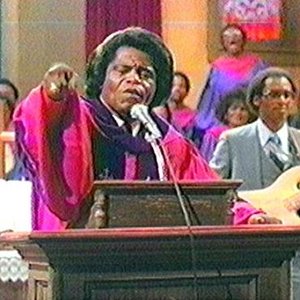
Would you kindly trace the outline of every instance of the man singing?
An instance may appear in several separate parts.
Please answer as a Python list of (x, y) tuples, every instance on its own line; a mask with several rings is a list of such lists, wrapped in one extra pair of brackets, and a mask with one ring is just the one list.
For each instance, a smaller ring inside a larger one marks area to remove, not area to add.
[[(156, 115), (146, 110), (153, 107), (169, 97), (173, 76), (173, 60), (171, 54), (159, 37), (141, 28), (129, 28), (110, 35), (95, 51), (93, 58), (88, 65), (87, 74), (86, 89), (89, 100), (80, 97), (76, 91), (76, 75), (71, 68), (63, 64), (57, 64), (48, 70), (41, 85), (34, 89), (16, 110), (15, 117), (18, 149), (23, 155), (27, 176), (33, 183), (33, 228), (40, 230), (59, 230), (67, 228), (69, 224), (77, 219), (85, 198), (90, 191), (94, 179), (116, 179), (169, 180), (173, 169), (176, 179), (205, 180), (214, 180), (220, 178), (209, 167), (193, 146), (168, 124)], [(137, 104), (142, 105), (143, 111), (156, 127), (162, 138), (157, 139), (138, 118), (133, 119), (131, 115), (132, 109)]]

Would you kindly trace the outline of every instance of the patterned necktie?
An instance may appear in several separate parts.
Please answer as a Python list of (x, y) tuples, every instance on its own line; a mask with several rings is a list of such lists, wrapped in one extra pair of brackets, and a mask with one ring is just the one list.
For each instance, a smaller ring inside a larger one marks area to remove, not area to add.
[(281, 145), (281, 141), (278, 136), (279, 135), (273, 134), (275, 135), (270, 136), (266, 145), (266, 150), (267, 154), (281, 171), (283, 171), (285, 168), (285, 162), (281, 160), (277, 153), (282, 153)]

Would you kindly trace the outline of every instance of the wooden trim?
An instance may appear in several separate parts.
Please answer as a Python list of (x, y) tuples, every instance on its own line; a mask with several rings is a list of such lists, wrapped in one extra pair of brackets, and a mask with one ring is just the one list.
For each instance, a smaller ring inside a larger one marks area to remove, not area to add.
[[(0, 242), (10, 242), (30, 264), (29, 289), (29, 299), (41, 300), (50, 299), (123, 299), (126, 290), (126, 299), (161, 299), (165, 298), (192, 299), (195, 290), (201, 299), (224, 299), (224, 291), (229, 290), (233, 299), (290, 299), (291, 285), (290, 262), (300, 242), (300, 227), (275, 226), (211, 226), (191, 227), (194, 240), (193, 246), (190, 239), (191, 233), (186, 227), (103, 229), (99, 230), (68, 230), (60, 232), (34, 232), (21, 236), (15, 233), (6, 233), (0, 236)], [(191, 258), (192, 248), (195, 255), (195, 262)]]
[(258, 237), (264, 239), (264, 237), (272, 238), (273, 242), (276, 242), (276, 238), (280, 238), (283, 237), (291, 239), (296, 238), (300, 240), (300, 226), (269, 225), (265, 226), (249, 225), (245, 225), (241, 226), (192, 226), (190, 230), (185, 226), (163, 227), (141, 227), (137, 228), (133, 227), (129, 228), (106, 229), (96, 230), (77, 229), (55, 232), (46, 232), (34, 231), (29, 234), (21, 236), (14, 233), (5, 233), (0, 240), (6, 238), (8, 243), (15, 239), (18, 242), (27, 238), (34, 241), (38, 240), (42, 242), (42, 240), (77, 240), (104, 239), (123, 239), (156, 238), (165, 238), (188, 237), (191, 229), (192, 233), (202, 239), (207, 238), (214, 239), (220, 237), (225, 237), (229, 239), (235, 237), (246, 237), (246, 236), (258, 239)]
[(5, 142), (3, 143), (11, 142), (15, 142), (15, 132), (11, 131), (2, 131), (0, 134), (0, 141)]

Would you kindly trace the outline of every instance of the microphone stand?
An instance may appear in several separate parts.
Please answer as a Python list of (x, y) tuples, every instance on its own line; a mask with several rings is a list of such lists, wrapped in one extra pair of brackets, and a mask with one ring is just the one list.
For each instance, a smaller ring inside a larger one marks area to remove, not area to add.
[(175, 175), (174, 169), (166, 152), (161, 142), (161, 139), (156, 139), (158, 145), (161, 150), (170, 174), (171, 180), (174, 186), (177, 198), (180, 205), (181, 210), (183, 214), (185, 223), (187, 227), (189, 235), (191, 248), (192, 269), (193, 275), (193, 283), (194, 295), (194, 299), (197, 300), (199, 299), (198, 294), (198, 285), (197, 281), (198, 279), (197, 274), (196, 261), (195, 240), (191, 226), (191, 220), (187, 210), (178, 181)]
[[(184, 216), (185, 223), (187, 227), (189, 234), (191, 249), (192, 268), (193, 276), (193, 281), (194, 299), (199, 300), (198, 289), (198, 282), (197, 269), (196, 265), (197, 261), (196, 259), (195, 238), (191, 226), (191, 220), (186, 207), (178, 181), (175, 175), (174, 169), (166, 152), (163, 145), (161, 143), (161, 137), (160, 139), (156, 139), (165, 159), (167, 166), (169, 170), (171, 179), (175, 189), (177, 198), (180, 205), (181, 210)], [(225, 299), (228, 300), (233, 300), (229, 284), (226, 288), (227, 295)], [(223, 276), (219, 268), (217, 270), (219, 277)]]

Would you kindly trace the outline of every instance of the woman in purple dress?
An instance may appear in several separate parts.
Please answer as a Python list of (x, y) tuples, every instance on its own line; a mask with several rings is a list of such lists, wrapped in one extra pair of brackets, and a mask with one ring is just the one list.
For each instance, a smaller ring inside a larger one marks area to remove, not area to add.
[(225, 96), (223, 101), (221, 101), (216, 109), (216, 115), (217, 119), (222, 123), (207, 130), (203, 138), (203, 142), (200, 149), (203, 157), (209, 162), (212, 156), (219, 139), (220, 135), (226, 130), (240, 126), (244, 125), (254, 120), (254, 116), (250, 109), (246, 103), (246, 93), (244, 89), (239, 89), (229, 93)]
[(208, 78), (201, 94), (198, 106), (198, 114), (195, 127), (194, 139), (197, 144), (201, 144), (202, 138), (207, 130), (214, 126), (221, 125), (221, 121), (216, 118), (215, 111), (218, 104), (223, 100), (225, 95), (238, 88), (247, 87), (250, 80), (257, 72), (267, 67), (268, 66), (262, 59), (255, 55), (244, 51), (247, 38), (245, 33), (241, 27), (235, 24), (230, 24), (223, 28), (221, 32), (221, 43), (224, 50), (224, 54), (218, 58), (212, 63)]

